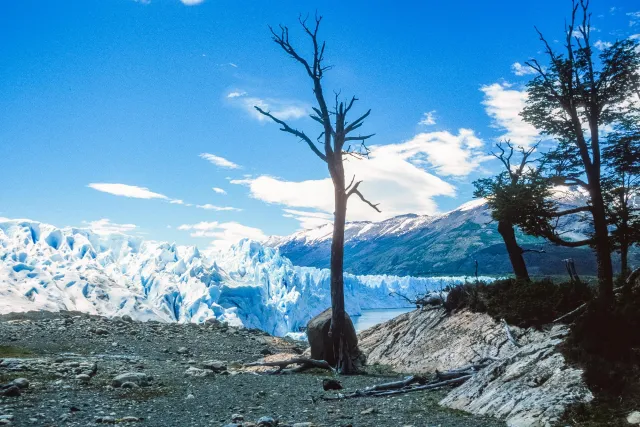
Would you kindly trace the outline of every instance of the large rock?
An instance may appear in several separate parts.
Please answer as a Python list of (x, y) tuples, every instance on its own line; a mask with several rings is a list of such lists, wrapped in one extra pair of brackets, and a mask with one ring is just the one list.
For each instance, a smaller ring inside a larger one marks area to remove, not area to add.
[(492, 416), (503, 420), (511, 427), (537, 427), (554, 425), (570, 404), (590, 401), (594, 397), (585, 384), (581, 370), (568, 366), (564, 358), (557, 348), (569, 331), (564, 325), (556, 325), (545, 331), (509, 327), (522, 347), (517, 347), (508, 340), (503, 326), (485, 314), (462, 312), (448, 315), (442, 310), (416, 310), (363, 332), (360, 336), (360, 345), (367, 355), (367, 362), (391, 365), (396, 371), (422, 373), (457, 368), (487, 356), (497, 359), (462, 385), (454, 389), (441, 401), (441, 405), (479, 415)]
[[(312, 359), (323, 360), (327, 361), (331, 365), (335, 367), (336, 361), (334, 356), (332, 339), (329, 337), (329, 333), (331, 324), (332, 310), (329, 308), (310, 320), (307, 326), (307, 334), (310, 346), (310, 355)], [(345, 312), (345, 336), (351, 350), (352, 348), (352, 360), (356, 363), (360, 355), (358, 347), (358, 338), (350, 316)]]

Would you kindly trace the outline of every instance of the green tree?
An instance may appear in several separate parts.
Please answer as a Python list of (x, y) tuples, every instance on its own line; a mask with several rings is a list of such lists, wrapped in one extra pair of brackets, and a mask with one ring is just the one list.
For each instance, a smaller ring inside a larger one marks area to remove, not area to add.
[[(598, 57), (594, 54), (591, 43), (591, 15), (588, 10), (588, 2), (573, 0), (571, 18), (565, 29), (565, 41), (562, 53), (556, 52), (538, 30), (549, 61), (547, 68), (534, 59), (526, 63), (538, 74), (527, 86), (528, 97), (526, 106), (522, 114), (523, 118), (542, 132), (559, 140), (569, 154), (577, 154), (580, 161), (579, 170), (575, 176), (555, 176), (557, 183), (572, 184), (582, 186), (589, 195), (588, 209), (593, 225), (593, 237), (578, 244), (590, 244), (596, 251), (600, 294), (604, 301), (611, 301), (613, 296), (613, 273), (606, 207), (603, 191), (602, 174), (601, 135), (605, 127), (617, 123), (628, 114), (628, 101), (639, 87), (640, 54), (635, 41), (631, 39), (619, 40), (603, 50)], [(568, 242), (556, 235), (551, 235), (555, 243), (576, 247), (578, 242)]]
[[(546, 180), (541, 179), (539, 170), (533, 167), (531, 157), (537, 146), (526, 149), (522, 147), (516, 148), (509, 140), (495, 144), (499, 151), (492, 154), (504, 165), (504, 170), (494, 177), (481, 179), (474, 182), (475, 189), (474, 197), (481, 197), (486, 199), (492, 213), (492, 217), (498, 224), (498, 231), (503, 239), (516, 279), (526, 281), (530, 280), (523, 254), (532, 250), (525, 250), (518, 244), (515, 233), (515, 227), (518, 226), (524, 230), (536, 230), (542, 227), (536, 223), (546, 216), (549, 212), (555, 212), (554, 203), (549, 201), (550, 189)], [(513, 156), (518, 154), (519, 161)]]

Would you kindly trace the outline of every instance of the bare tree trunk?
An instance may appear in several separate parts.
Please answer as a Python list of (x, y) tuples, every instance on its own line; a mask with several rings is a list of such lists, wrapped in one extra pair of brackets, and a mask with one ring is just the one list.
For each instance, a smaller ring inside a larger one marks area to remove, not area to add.
[(515, 275), (517, 280), (529, 281), (530, 280), (527, 268), (523, 256), (523, 250), (517, 243), (513, 226), (506, 221), (498, 221), (498, 230), (504, 241), (512, 266)]
[(345, 322), (344, 277), (343, 273), (344, 263), (344, 234), (346, 218), (347, 196), (344, 190), (345, 186), (344, 171), (341, 157), (334, 168), (330, 170), (334, 185), (335, 208), (334, 217), (334, 224), (331, 249), (331, 259), (330, 263), (331, 273), (331, 296), (332, 310), (331, 331), (337, 372), (344, 374), (353, 373), (354, 369), (351, 361), (349, 345), (344, 335)]

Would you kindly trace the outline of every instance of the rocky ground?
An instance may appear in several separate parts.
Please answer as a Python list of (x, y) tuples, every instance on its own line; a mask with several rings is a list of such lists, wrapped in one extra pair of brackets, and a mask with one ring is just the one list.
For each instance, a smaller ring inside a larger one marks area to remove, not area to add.
[[(437, 403), (446, 394), (446, 390), (414, 393), (384, 398), (362, 398), (343, 401), (328, 401), (321, 399), (339, 392), (323, 391), (322, 382), (331, 373), (319, 371), (288, 375), (270, 375), (255, 369), (244, 368), (242, 364), (266, 357), (276, 358), (279, 353), (297, 354), (305, 348), (302, 343), (271, 337), (260, 331), (231, 328), (215, 323), (203, 325), (186, 325), (133, 322), (129, 319), (108, 319), (77, 313), (41, 313), (0, 315), (0, 395), (0, 425), (31, 426), (80, 426), (110, 424), (150, 426), (355, 426), (498, 426), (504, 423), (440, 407)], [(377, 366), (369, 367), (367, 375), (338, 378), (347, 391), (402, 377)]]

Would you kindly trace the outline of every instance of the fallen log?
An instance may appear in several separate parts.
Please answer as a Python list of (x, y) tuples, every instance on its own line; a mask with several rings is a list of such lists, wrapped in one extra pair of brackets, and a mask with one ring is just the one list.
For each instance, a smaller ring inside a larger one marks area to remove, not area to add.
[[(335, 396), (324, 396), (322, 400), (340, 400), (364, 397), (381, 397), (399, 394), (403, 394), (417, 391), (430, 390), (436, 389), (452, 385), (457, 385), (463, 383), (473, 376), (471, 374), (453, 379), (442, 381), (438, 381), (412, 387), (405, 387), (397, 389), (391, 389), (373, 390), (373, 388), (369, 388), (361, 390), (356, 390), (355, 392), (348, 394), (339, 394)], [(398, 381), (397, 384), (404, 382), (404, 381)], [(406, 380), (414, 377), (408, 377)]]
[[(295, 358), (281, 361), (254, 362), (243, 365), (246, 367), (254, 367), (259, 366), (274, 367), (279, 368), (272, 373), (293, 373), (315, 368), (329, 370), (335, 374), (335, 369), (327, 362), (323, 360), (318, 360), (307, 358)], [(291, 365), (301, 365), (294, 368), (284, 369)]]

